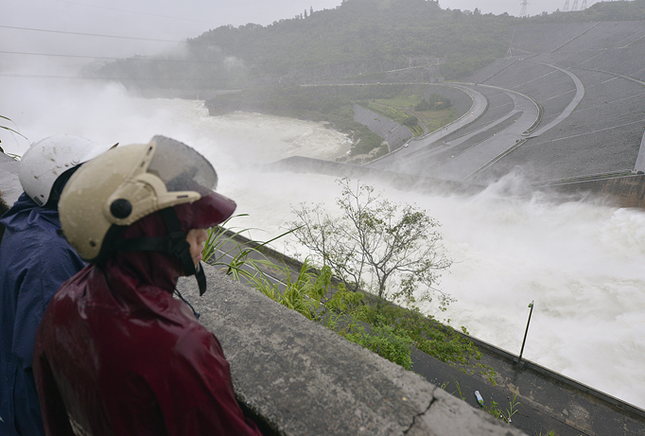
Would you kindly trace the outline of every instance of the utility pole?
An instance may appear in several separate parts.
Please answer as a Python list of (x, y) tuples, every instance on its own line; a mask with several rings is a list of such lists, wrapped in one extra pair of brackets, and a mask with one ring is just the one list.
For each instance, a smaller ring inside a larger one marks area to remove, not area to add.
[(522, 362), (522, 357), (528, 332), (529, 327), (534, 305), (534, 301), (532, 301), (529, 305), (530, 310), (523, 341), (519, 357), (516, 363), (519, 367), (523, 366), (521, 362)]

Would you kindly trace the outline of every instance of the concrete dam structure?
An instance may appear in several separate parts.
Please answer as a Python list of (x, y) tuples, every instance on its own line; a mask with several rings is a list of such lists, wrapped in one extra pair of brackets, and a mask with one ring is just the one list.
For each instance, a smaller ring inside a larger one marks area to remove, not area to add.
[(642, 177), (638, 174), (645, 170), (645, 152), (641, 148), (645, 126), (645, 69), (642, 62), (645, 54), (645, 21), (519, 25), (515, 30), (507, 57), (497, 60), (460, 83), (428, 84), (428, 93), (450, 89), (452, 99), (457, 89), (463, 95), (455, 100), (460, 116), (453, 123), (426, 135), (409, 140), (406, 144), (390, 144), (392, 153), (367, 165), (372, 168), (430, 178), (482, 185), (517, 170), (536, 186), (568, 191), (587, 190), (616, 197), (621, 205), (643, 207)]

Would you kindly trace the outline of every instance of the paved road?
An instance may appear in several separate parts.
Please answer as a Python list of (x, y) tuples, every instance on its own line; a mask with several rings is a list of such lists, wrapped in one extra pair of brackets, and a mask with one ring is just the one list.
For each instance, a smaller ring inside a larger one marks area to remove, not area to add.
[[(470, 84), (459, 86), (473, 98), (473, 105), (470, 111), (455, 122), (418, 140), (410, 141), (409, 145), (368, 165), (371, 167), (399, 171), (403, 170), (426, 176), (447, 180), (462, 181), (467, 179), (515, 146), (523, 139), (525, 133), (539, 121), (539, 109), (535, 102), (528, 97), (515, 91), (484, 85)], [(476, 90), (477, 87), (488, 87), (505, 93), (513, 101), (513, 109), (496, 120), (449, 142), (442, 141), (443, 138), (469, 124), (476, 122), (488, 108), (488, 101), (482, 93)], [(481, 135), (489, 137), (462, 151), (451, 154), (445, 159), (438, 159), (439, 155), (445, 155)]]
[(556, 126), (567, 118), (575, 109), (582, 100), (585, 94), (585, 89), (583, 84), (577, 76), (566, 70), (553, 65), (546, 65), (564, 73), (570, 77), (574, 83), (576, 88), (576, 92), (570, 103), (556, 119), (527, 136), (530, 137), (537, 137)]
[[(421, 138), (413, 139), (405, 146), (367, 165), (372, 168), (409, 173), (445, 180), (458, 181), (467, 181), (471, 179), (528, 139), (537, 137), (558, 125), (572, 113), (585, 95), (585, 89), (579, 78), (567, 70), (551, 65), (543, 64), (569, 76), (575, 85), (576, 91), (568, 105), (555, 119), (545, 126), (538, 127), (541, 117), (540, 110), (536, 102), (529, 97), (516, 91), (488, 85), (476, 84), (446, 85), (457, 88), (468, 94), (473, 101), (471, 109), (463, 116), (454, 122)], [(501, 115), (497, 119), (461, 136), (456, 136), (455, 132), (470, 124), (476, 123), (488, 110), (488, 100), (480, 90), (485, 88), (506, 94), (513, 102), (512, 110)], [(451, 141), (444, 140), (450, 135)]]
[(451, 123), (422, 137), (412, 139), (405, 147), (398, 148), (396, 151), (373, 161), (365, 166), (381, 169), (391, 169), (393, 164), (404, 164), (409, 161), (415, 161), (420, 154), (432, 152), (432, 146), (449, 135), (474, 122), (484, 114), (488, 107), (488, 101), (486, 97), (478, 91), (467, 86), (451, 84), (452, 85), (446, 85), (460, 90), (469, 95), (473, 102), (470, 108), (463, 116)]

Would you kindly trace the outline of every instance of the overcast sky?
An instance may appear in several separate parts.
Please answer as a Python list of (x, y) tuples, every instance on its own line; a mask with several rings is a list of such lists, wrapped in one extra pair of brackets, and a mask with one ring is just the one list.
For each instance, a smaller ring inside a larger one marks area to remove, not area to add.
[[(8, 66), (37, 57), (28, 53), (62, 55), (69, 64), (84, 62), (80, 58), (76, 60), (68, 56), (126, 56), (151, 54), (185, 38), (197, 36), (210, 29), (229, 24), (236, 26), (251, 23), (266, 25), (281, 19), (289, 19), (311, 8), (315, 11), (334, 8), (340, 5), (340, 0), (161, 0), (3, 0), (0, 17), (0, 71), (6, 70)], [(440, 7), (445, 8), (467, 10), (478, 8), (484, 13), (491, 12), (497, 14), (505, 12), (515, 16), (519, 15), (522, 0), (440, 0)], [(536, 15), (544, 11), (551, 12), (563, 8), (565, 0), (529, 0), (528, 5), (529, 15)], [(591, 6), (597, 0), (587, 0), (587, 5)], [(577, 0), (579, 6), (585, 0)], [(571, 6), (576, 0), (570, 0)]]

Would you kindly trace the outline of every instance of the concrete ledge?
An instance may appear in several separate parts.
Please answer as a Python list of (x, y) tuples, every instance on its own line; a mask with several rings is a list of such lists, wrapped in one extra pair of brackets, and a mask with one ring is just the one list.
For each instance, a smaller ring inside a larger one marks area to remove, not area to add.
[(574, 180), (558, 182), (543, 185), (542, 188), (550, 189), (568, 194), (592, 194), (598, 196), (609, 197), (616, 206), (624, 207), (645, 208), (645, 175), (638, 173), (627, 174), (627, 170), (620, 173), (590, 176), (588, 180)]
[(269, 433), (288, 436), (327, 435), (501, 435), (510, 436), (524, 433), (459, 400), (428, 382), (420, 376), (388, 361), (369, 351), (340, 337), (331, 331), (276, 303), (254, 290), (246, 287), (216, 271), (213, 267), (205, 265), (209, 291), (199, 298), (194, 278), (182, 278), (178, 286), (181, 293), (201, 315), (200, 321), (218, 337), (229, 361), (238, 399), (251, 411), (266, 422)]

